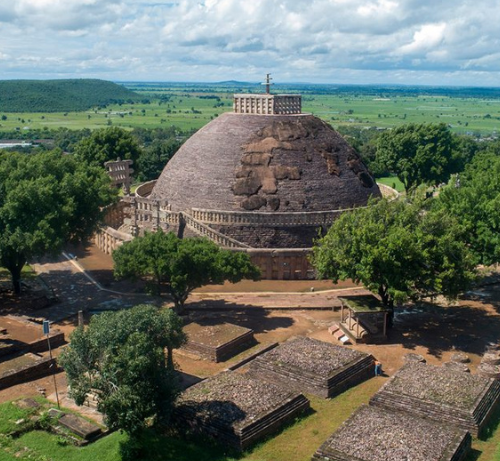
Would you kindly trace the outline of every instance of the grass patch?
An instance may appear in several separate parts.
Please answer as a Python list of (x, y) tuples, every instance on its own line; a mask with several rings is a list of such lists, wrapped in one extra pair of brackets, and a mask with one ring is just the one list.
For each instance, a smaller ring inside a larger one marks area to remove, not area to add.
[(16, 421), (23, 419), (29, 418), (35, 411), (34, 409), (24, 409), (20, 408), (13, 402), (8, 402), (0, 405), (0, 434), (8, 434), (18, 429), (19, 429), (20, 425), (16, 424)]
[(386, 185), (395, 189), (399, 192), (401, 193), (405, 191), (405, 189), (403, 183), (395, 176), (390, 176), (388, 177), (376, 178), (376, 182), (379, 183)]

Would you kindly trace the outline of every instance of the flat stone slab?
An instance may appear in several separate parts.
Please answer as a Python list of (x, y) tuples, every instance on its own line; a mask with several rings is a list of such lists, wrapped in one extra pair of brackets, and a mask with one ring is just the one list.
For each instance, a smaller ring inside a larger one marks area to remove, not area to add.
[(63, 426), (67, 428), (72, 432), (77, 435), (87, 440), (93, 439), (101, 433), (101, 428), (95, 424), (92, 423), (79, 416), (72, 414), (65, 414), (59, 418), (58, 423)]
[(39, 403), (35, 400), (31, 398), (25, 398), (15, 402), (15, 403), (19, 408), (26, 409), (36, 409), (41, 407), (41, 404)]
[(471, 437), (467, 431), (454, 428), (447, 425), (443, 425), (407, 414), (364, 405), (354, 412), (351, 416), (316, 452), (312, 457), (312, 461), (398, 461), (402, 460), (421, 461), (461, 461), (466, 457), (470, 449)]

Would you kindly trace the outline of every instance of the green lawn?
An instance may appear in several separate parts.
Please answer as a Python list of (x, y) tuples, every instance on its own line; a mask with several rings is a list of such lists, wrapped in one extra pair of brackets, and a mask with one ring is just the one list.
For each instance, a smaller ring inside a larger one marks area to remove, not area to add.
[(401, 193), (405, 191), (405, 189), (403, 183), (395, 176), (388, 176), (390, 177), (386, 177), (376, 178), (376, 182), (379, 183), (386, 185), (395, 189), (399, 192)]

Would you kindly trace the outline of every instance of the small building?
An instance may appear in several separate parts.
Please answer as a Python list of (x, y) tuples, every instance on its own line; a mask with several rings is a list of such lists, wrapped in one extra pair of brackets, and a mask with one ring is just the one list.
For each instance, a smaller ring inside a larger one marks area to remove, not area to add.
[(339, 297), (341, 304), (341, 320), (338, 326), (350, 340), (353, 344), (362, 343), (381, 343), (387, 341), (387, 333), (388, 317), (390, 310), (383, 305), (374, 295), (356, 295), (350, 296)]

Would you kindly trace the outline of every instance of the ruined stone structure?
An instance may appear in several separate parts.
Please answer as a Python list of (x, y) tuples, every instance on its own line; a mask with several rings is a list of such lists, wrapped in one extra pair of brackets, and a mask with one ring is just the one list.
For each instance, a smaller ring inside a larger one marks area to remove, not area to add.
[(234, 372), (227, 371), (202, 381), (183, 392), (177, 402), (176, 411), (180, 422), (187, 425), (191, 430), (216, 439), (220, 443), (244, 450), (257, 441), (278, 430), (301, 414), (309, 409), (309, 401), (303, 395), (278, 386), (262, 382)]
[[(341, 213), (366, 204), (371, 196), (381, 196), (381, 191), (355, 151), (342, 136), (317, 117), (301, 113), (301, 100), (299, 95), (266, 95), (235, 95), (234, 112), (220, 115), (187, 140), (169, 162), (157, 181), (140, 187), (136, 196), (124, 198), (114, 213), (123, 219), (107, 223), (113, 230), (136, 236), (147, 230), (162, 229), (175, 232), (181, 236), (205, 236), (222, 247), (250, 253), (254, 263), (259, 264), (265, 277), (276, 279), (305, 279), (313, 276), (307, 257), (318, 232), (324, 232)], [(111, 246), (119, 246), (118, 233), (97, 242), (109, 252)]]
[(370, 400), (370, 404), (392, 410), (398, 410), (467, 430), (476, 436), (480, 434), (494, 411), (500, 403), (500, 382), (496, 380), (474, 375), (446, 367), (439, 367), (419, 362), (410, 362), (405, 365), (391, 378), (381, 388)]
[(182, 329), (187, 336), (187, 342), (182, 349), (214, 362), (219, 362), (224, 361), (250, 347), (256, 343), (253, 330), (251, 329), (228, 323), (212, 322), (204, 320), (202, 324), (194, 323), (188, 324)]
[(471, 436), (467, 431), (419, 418), (409, 414), (364, 405), (354, 412), (351, 416), (313, 455), (312, 461), (377, 461), (400, 460), (425, 461), (433, 460), (440, 461), (462, 461), (466, 459), (471, 447)]
[(131, 167), (134, 161), (130, 160), (122, 160), (119, 158), (115, 161), (109, 161), (104, 164), (108, 171), (108, 173), (112, 180), (112, 184), (115, 186), (123, 186), (124, 190), (127, 195), (130, 194), (130, 188), (132, 181), (132, 174), (134, 170)]
[(299, 392), (310, 393), (325, 398), (330, 398), (373, 376), (373, 366), (374, 360), (371, 355), (354, 350), (306, 337), (299, 337), (293, 340), (286, 342), (253, 360), (250, 364), (249, 374), (253, 377), (290, 388)]

